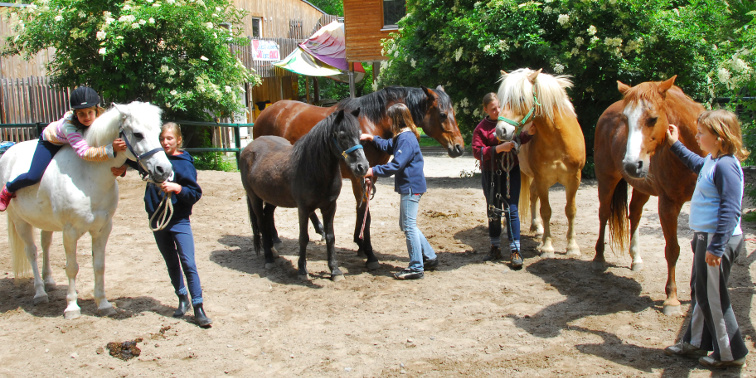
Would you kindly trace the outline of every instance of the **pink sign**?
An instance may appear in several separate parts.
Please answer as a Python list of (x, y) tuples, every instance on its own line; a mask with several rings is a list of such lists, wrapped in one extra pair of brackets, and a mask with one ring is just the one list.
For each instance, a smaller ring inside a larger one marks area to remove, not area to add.
[(279, 48), (276, 42), (272, 41), (260, 40), (252, 40), (252, 51), (253, 59), (259, 61), (280, 61), (280, 55)]

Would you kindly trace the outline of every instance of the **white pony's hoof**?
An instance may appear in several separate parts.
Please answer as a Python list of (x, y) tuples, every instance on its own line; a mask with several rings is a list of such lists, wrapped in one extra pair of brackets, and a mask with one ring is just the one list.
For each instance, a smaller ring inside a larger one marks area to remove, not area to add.
[(38, 295), (33, 298), (33, 304), (36, 305), (43, 303), (49, 303), (49, 298), (47, 294), (43, 294), (45, 295)]
[(64, 318), (68, 320), (76, 319), (77, 318), (81, 317), (81, 311), (80, 309), (74, 310), (68, 310), (68, 309), (64, 311)]
[(103, 317), (115, 315), (117, 313), (115, 309), (111, 306), (109, 306), (105, 308), (99, 308), (97, 311), (97, 315)]
[(541, 251), (540, 256), (540, 257), (545, 259), (546, 258), (551, 259), (555, 258), (555, 254), (552, 250), (551, 252)]
[(671, 316), (679, 316), (683, 315), (680, 305), (666, 305), (663, 307), (663, 311), (664, 315)]
[(298, 277), (300, 281), (310, 281), (310, 275), (308, 274), (299, 274)]
[(631, 270), (634, 272), (638, 272), (642, 270), (643, 266), (643, 262), (633, 262), (631, 266)]

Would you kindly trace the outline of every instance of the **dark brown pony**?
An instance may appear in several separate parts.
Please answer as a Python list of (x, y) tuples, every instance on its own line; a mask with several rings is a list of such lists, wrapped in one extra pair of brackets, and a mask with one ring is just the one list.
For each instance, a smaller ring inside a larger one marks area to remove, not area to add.
[[(667, 297), (664, 303), (664, 314), (680, 313), (680, 303), (677, 296), (675, 270), (680, 248), (677, 237), (677, 221), (682, 205), (691, 198), (696, 182), (696, 176), (671, 152), (666, 140), (666, 131), (669, 124), (678, 125), (680, 132), (680, 141), (693, 152), (702, 153), (695, 139), (697, 117), (705, 109), (673, 85), (676, 76), (662, 82), (646, 82), (632, 88), (618, 81), (618, 88), (625, 98), (608, 107), (598, 121), (595, 134), (594, 147), (595, 172), (598, 180), (600, 230), (593, 264), (599, 267), (605, 266), (604, 249), (605, 227), (608, 221), (613, 244), (620, 249), (624, 249), (630, 236), (629, 244), (633, 270), (640, 270), (642, 266), (638, 240), (638, 227), (644, 205), (651, 195), (659, 197), (658, 212), (663, 233), (666, 241), (665, 254), (668, 270), (668, 276), (665, 289)], [(627, 191), (628, 183), (633, 187), (628, 215)], [(627, 223), (628, 217), (630, 221), (629, 230)]]
[(333, 221), (336, 209), (336, 201), (341, 191), (342, 183), (339, 164), (343, 162), (353, 176), (362, 177), (367, 173), (368, 163), (359, 140), (360, 132), (356, 109), (352, 113), (341, 110), (319, 122), (308, 134), (292, 145), (286, 139), (275, 136), (265, 136), (257, 138), (244, 149), (240, 158), (240, 170), (250, 212), (250, 219), (253, 229), (255, 250), (259, 253), (261, 237), (265, 254), (266, 268), (272, 268), (275, 258), (273, 251), (273, 214), (277, 206), (298, 208), (300, 232), (299, 241), (300, 246), (298, 268), (300, 277), (307, 279), (306, 260), (306, 249), (309, 239), (307, 224), (309, 215), (319, 208), (323, 215), (328, 264), (334, 281), (344, 278), (335, 259)]
[[(266, 135), (273, 135), (282, 137), (293, 143), (312, 129), (315, 124), (338, 109), (352, 110), (357, 108), (361, 109), (359, 120), (363, 132), (388, 138), (392, 136), (389, 119), (386, 114), (386, 109), (396, 103), (405, 103), (411, 112), (416, 125), (446, 148), (449, 156), (454, 157), (462, 155), (464, 151), (464, 142), (457, 125), (451, 100), (440, 85), (435, 90), (424, 87), (419, 88), (407, 87), (389, 87), (355, 99), (345, 99), (335, 106), (327, 108), (319, 107), (296, 101), (281, 100), (264, 109), (256, 119), (253, 134), (254, 139)], [(357, 210), (354, 240), (359, 246), (358, 253), (367, 256), (367, 266), (371, 269), (379, 267), (378, 261), (374, 254), (370, 238), (370, 215), (365, 216), (365, 202), (361, 201), (363, 194), (362, 180), (355, 177), (342, 166), (342, 177), (351, 179), (353, 192), (357, 202)], [(372, 144), (366, 144), (364, 148), (370, 166), (384, 164), (389, 161), (390, 156), (377, 150)], [(311, 218), (316, 229), (320, 233), (321, 228), (314, 213)], [(359, 237), (364, 221), (364, 239)]]

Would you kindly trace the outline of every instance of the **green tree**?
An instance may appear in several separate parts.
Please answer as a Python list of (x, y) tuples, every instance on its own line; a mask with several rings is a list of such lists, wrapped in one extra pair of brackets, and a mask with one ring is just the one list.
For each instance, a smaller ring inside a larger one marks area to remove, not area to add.
[(244, 110), (243, 83), (259, 83), (259, 78), (247, 69), (228, 47), (232, 44), (245, 41), (238, 36), (244, 13), (225, 0), (36, 0), (29, 7), (13, 9), (11, 17), (14, 34), (7, 39), (3, 55), (22, 54), (28, 57), (48, 48), (55, 48), (55, 53), (47, 68), (52, 81), (64, 86), (90, 85), (109, 101), (126, 102), (138, 99), (152, 102), (163, 108), (167, 119), (209, 119)]
[(666, 79), (678, 74), (676, 82), (688, 95), (700, 101), (733, 95), (736, 87), (720, 85), (718, 62), (738, 62), (733, 55), (745, 56), (753, 53), (754, 44), (744, 36), (753, 34), (753, 2), (708, 0), (545, 0), (541, 2), (506, 0), (477, 1), (443, 0), (407, 0), (408, 15), (399, 22), (400, 30), (384, 43), (384, 54), (390, 58), (380, 73), (378, 87), (392, 84), (434, 86), (441, 83), (455, 101), (459, 126), (468, 136), (483, 115), (480, 102), (484, 94), (497, 89), (500, 69), (511, 70), (523, 67), (542, 68), (548, 73), (571, 75), (575, 84), (570, 93), (583, 129), (590, 155), (595, 124), (602, 111), (621, 97), (617, 89), (616, 80), (632, 85), (645, 81)]
[(317, 7), (326, 13), (331, 15), (344, 16), (343, 9), (343, 0), (308, 0), (308, 2)]

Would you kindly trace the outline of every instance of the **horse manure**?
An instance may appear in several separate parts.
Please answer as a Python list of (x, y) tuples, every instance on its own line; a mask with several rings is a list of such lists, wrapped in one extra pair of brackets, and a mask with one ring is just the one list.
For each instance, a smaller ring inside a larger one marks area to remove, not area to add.
[(141, 354), (141, 350), (136, 346), (137, 343), (142, 341), (142, 338), (138, 338), (130, 341), (118, 342), (109, 342), (106, 346), (111, 356), (121, 359), (125, 361), (138, 356)]

